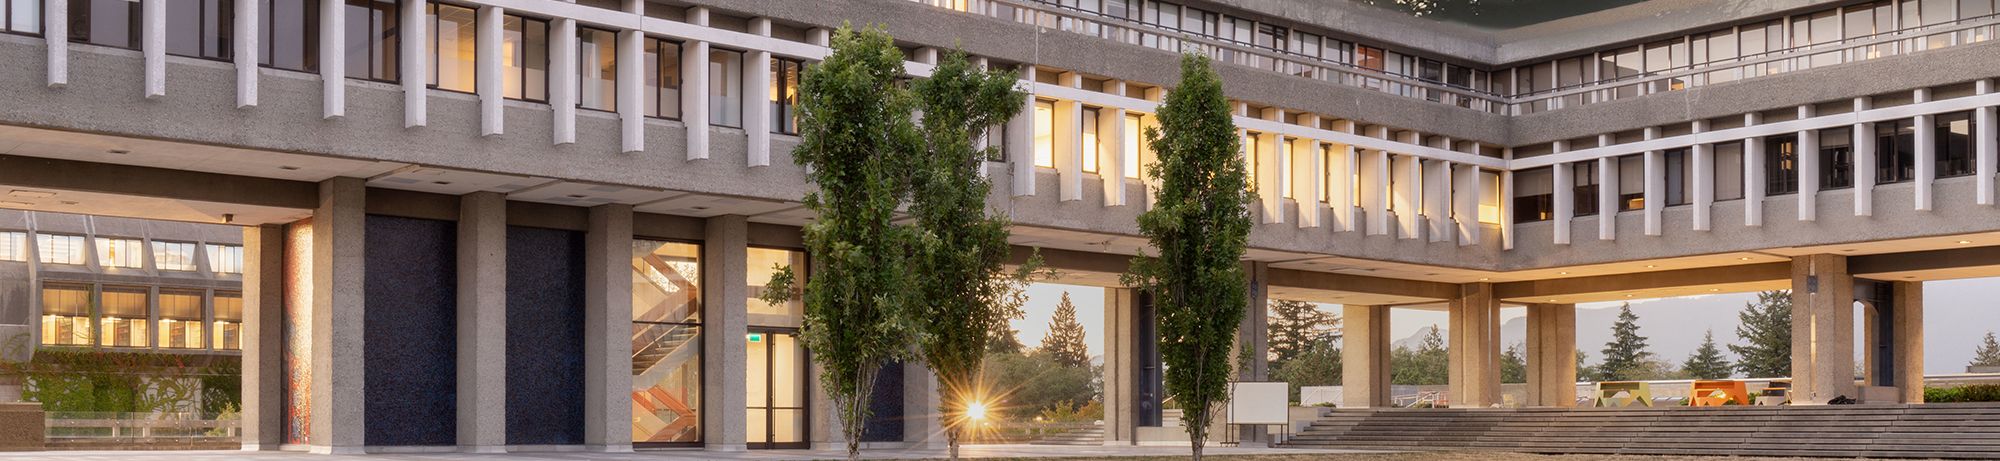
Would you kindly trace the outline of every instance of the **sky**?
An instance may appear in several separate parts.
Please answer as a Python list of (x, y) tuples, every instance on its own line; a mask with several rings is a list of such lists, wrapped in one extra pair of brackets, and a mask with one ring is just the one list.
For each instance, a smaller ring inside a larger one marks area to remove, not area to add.
[[(1931, 374), (1962, 373), (1980, 339), (1989, 331), (2000, 331), (2000, 303), (1989, 297), (2000, 293), (2000, 277), (1926, 282), (1924, 317), (1926, 372)], [(1678, 365), (1699, 344), (1703, 331), (1713, 331), (1719, 345), (1735, 342), (1736, 313), (1755, 298), (1755, 293), (1734, 293), (1688, 297), (1633, 300), (1633, 311), (1640, 317), (1641, 335), (1648, 337), (1652, 352)], [(1086, 334), (1091, 356), (1102, 356), (1104, 335), (1104, 288), (1039, 282), (1029, 286), (1024, 318), (1011, 321), (1023, 344), (1035, 348), (1044, 337), (1062, 294), (1068, 291)], [(1620, 302), (1579, 304), (1577, 345), (1595, 362), (1608, 336)], [(1446, 312), (1395, 308), (1390, 317), (1391, 340), (1400, 341), (1417, 336), (1432, 325), (1446, 326)], [(1503, 346), (1523, 341), (1526, 308), (1511, 307), (1501, 309)], [(1339, 314), (1339, 305), (1320, 304), (1320, 308)], [(1858, 339), (1861, 319), (1856, 315)]]

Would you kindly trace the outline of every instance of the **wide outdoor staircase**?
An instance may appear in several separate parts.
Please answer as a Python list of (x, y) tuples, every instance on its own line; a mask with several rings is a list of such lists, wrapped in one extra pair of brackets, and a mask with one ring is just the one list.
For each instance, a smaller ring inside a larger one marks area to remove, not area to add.
[(1288, 447), (1408, 450), (1480, 450), (1558, 454), (1591, 454), (2000, 459), (2000, 403), (1960, 404), (1805, 406), (1530, 409), (1430, 409), (1332, 410), (1281, 445)]
[(1029, 443), (1033, 445), (1088, 446), (1104, 446), (1104, 430), (1102, 426), (1094, 425), (1076, 427), (1040, 437)]

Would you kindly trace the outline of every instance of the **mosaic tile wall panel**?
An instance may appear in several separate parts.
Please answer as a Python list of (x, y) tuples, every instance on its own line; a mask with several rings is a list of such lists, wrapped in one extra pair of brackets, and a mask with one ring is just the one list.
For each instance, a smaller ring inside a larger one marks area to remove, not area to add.
[(366, 218), (365, 329), (365, 444), (372, 446), (450, 446), (456, 444), (456, 222), (372, 215)]
[(581, 232), (509, 226), (507, 246), (507, 442), (511, 445), (567, 445), (583, 443), (583, 402), (584, 244)]
[(312, 390), (311, 317), (313, 293), (311, 276), (313, 235), (312, 220), (308, 218), (291, 224), (287, 227), (284, 244), (283, 343), (282, 359), (284, 368), (284, 444), (309, 444), (311, 430)]

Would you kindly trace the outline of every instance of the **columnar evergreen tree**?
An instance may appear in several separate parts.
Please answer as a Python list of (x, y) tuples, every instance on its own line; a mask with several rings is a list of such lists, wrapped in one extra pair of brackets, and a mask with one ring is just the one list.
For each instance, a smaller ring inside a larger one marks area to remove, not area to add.
[(1501, 383), (1525, 383), (1527, 376), (1527, 366), (1523, 350), (1524, 344), (1518, 342), (1506, 347), (1501, 356)]
[(1712, 330), (1705, 332), (1704, 339), (1700, 346), (1695, 350), (1681, 367), (1681, 374), (1693, 379), (1722, 379), (1730, 377), (1733, 373), (1734, 368), (1714, 341)]
[(1647, 338), (1638, 334), (1637, 316), (1632, 313), (1629, 304), (1621, 305), (1619, 316), (1613, 326), (1613, 336), (1602, 351), (1605, 357), (1598, 367), (1599, 378), (1604, 381), (1618, 381), (1635, 379), (1643, 374), (1643, 369), (1653, 354), (1647, 350)]
[(937, 376), (940, 412), (951, 458), (956, 459), (968, 408), (987, 405), (979, 388), (982, 363), (995, 332), (1004, 332), (1000, 344), (1020, 347), (1007, 321), (1021, 316), (1028, 274), (1038, 265), (1036, 258), (1010, 277), (1003, 265), (1010, 253), (1008, 218), (986, 206), (992, 184), (980, 171), (985, 159), (999, 147), (976, 148), (989, 129), (1022, 110), (1025, 94), (1014, 87), (1017, 78), (1012, 72), (982, 71), (968, 62), (963, 52), (954, 50), (944, 55), (930, 77), (914, 82), (924, 144), (913, 161), (911, 213), (920, 232), (913, 265), (921, 301), (911, 305), (920, 334), (918, 342), (924, 360)]
[[(1019, 339), (1019, 332), (1006, 322), (1002, 323), (989, 330), (986, 349), (988, 354), (1017, 354), (1023, 352), (1025, 346)], [(1009, 320), (1023, 318), (1019, 316), (1009, 317)]]
[[(904, 56), (887, 33), (877, 28), (854, 29), (843, 25), (832, 37), (832, 52), (824, 61), (807, 69), (800, 89), (800, 144), (792, 153), (816, 188), (803, 199), (818, 219), (804, 228), (804, 241), (813, 258), (803, 295), (806, 305), (802, 336), (816, 363), (825, 369), (820, 377), (842, 427), (850, 459), (859, 459), (859, 443), (870, 412), (870, 400), (878, 372), (888, 360), (908, 357), (914, 329), (909, 312), (918, 284), (908, 266), (916, 234), (910, 227), (893, 223), (897, 209), (909, 192), (911, 166), (922, 141), (912, 119), (916, 101), (898, 80), (904, 73)], [(792, 275), (787, 267), (773, 282), (769, 297), (787, 297)]]
[(1738, 357), (1736, 369), (1748, 378), (1786, 377), (1791, 374), (1792, 320), (1792, 305), (1790, 291), (1761, 291), (1756, 302), (1747, 304), (1745, 309), (1739, 313), (1740, 324), (1735, 331), (1742, 345), (1731, 344), (1727, 347)]
[(1155, 206), (1141, 215), (1138, 224), (1156, 255), (1136, 257), (1124, 283), (1152, 293), (1158, 317), (1159, 350), (1164, 361), (1166, 390), (1184, 411), (1183, 425), (1189, 433), (1193, 458), (1199, 461), (1218, 403), (1226, 398), (1225, 386), (1231, 374), (1232, 344), (1247, 302), (1246, 281), (1241, 265), (1251, 224), (1248, 207), (1252, 199), (1237, 134), (1221, 83), (1206, 57), (1187, 53), (1182, 56), (1178, 87), (1169, 92), (1157, 113), (1159, 127), (1147, 129), (1146, 136), (1157, 161), (1147, 174), (1159, 184)]
[(1061, 365), (1072, 367), (1088, 367), (1090, 359), (1083, 325), (1077, 320), (1076, 309), (1070, 298), (1069, 294), (1066, 290), (1062, 295), (1038, 352), (1048, 355)]
[(1982, 344), (1977, 347), (1975, 351), (1975, 356), (1969, 365), (1981, 367), (1993, 367), (2000, 366), (2000, 342), (1996, 342), (1995, 334), (1990, 331), (1985, 334)]
[(1270, 367), (1275, 369), (1303, 354), (1310, 347), (1330, 338), (1339, 323), (1339, 316), (1321, 310), (1311, 303), (1287, 300), (1272, 300), (1269, 304), (1269, 333)]
[(1274, 362), (1271, 366), (1271, 375), (1272, 379), (1289, 383), (1290, 401), (1298, 402), (1300, 397), (1300, 388), (1304, 386), (1329, 386), (1341, 384), (1343, 360), (1341, 352), (1329, 338), (1310, 342), (1299, 355), (1285, 362)]

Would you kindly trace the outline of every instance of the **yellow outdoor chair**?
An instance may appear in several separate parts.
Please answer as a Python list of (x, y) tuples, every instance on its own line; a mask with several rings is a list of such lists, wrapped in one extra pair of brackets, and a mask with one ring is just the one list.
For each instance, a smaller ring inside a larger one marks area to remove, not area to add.
[(1723, 406), (1732, 401), (1740, 405), (1750, 405), (1746, 384), (1742, 381), (1730, 380), (1698, 380), (1693, 383), (1690, 402), (1692, 406), (1700, 407), (1705, 406)]
[(1653, 407), (1652, 395), (1649, 383), (1638, 381), (1615, 381), (1597, 383), (1596, 407), (1618, 407), (1629, 406), (1635, 403), (1647, 407)]

